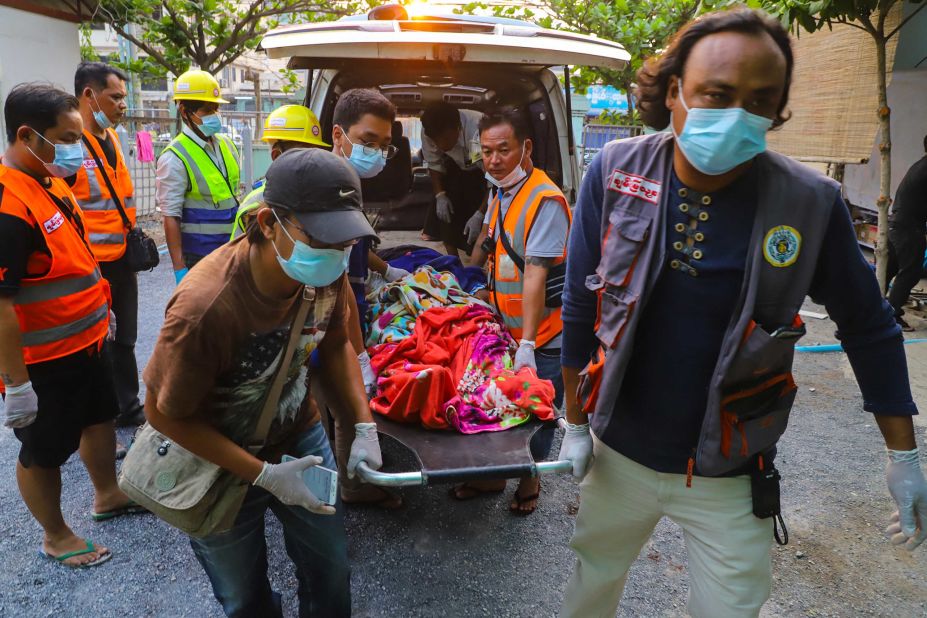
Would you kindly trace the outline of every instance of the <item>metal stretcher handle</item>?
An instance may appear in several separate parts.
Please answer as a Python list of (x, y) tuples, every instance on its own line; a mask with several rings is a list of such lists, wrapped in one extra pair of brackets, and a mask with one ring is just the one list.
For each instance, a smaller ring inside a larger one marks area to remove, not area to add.
[(363, 461), (358, 465), (357, 472), (364, 482), (380, 486), (389, 487), (425, 486), (431, 483), (453, 483), (471, 480), (513, 478), (527, 475), (534, 477), (543, 475), (572, 472), (572, 462), (565, 460), (560, 461), (547, 461), (513, 465), (475, 468), (464, 468), (426, 472), (422, 471), (414, 472), (386, 473), (373, 470)]

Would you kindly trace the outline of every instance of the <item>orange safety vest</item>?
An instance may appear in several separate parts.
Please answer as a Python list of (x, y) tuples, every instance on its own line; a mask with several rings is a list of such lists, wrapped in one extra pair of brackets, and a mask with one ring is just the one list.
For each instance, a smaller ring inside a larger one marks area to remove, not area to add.
[[(74, 205), (73, 217), (80, 221), (81, 213), (65, 181), (55, 178), (51, 179), (52, 184), (47, 193), (37, 180), (17, 170), (0, 165), (1, 210), (6, 214), (20, 217), (31, 226), (36, 225), (43, 235), (51, 257), (49, 272), (30, 278), (28, 272), (13, 300), (21, 331), (24, 360), (27, 365), (63, 357), (95, 345), (100, 345), (107, 334), (109, 322), (110, 290), (79, 228), (59, 208), (49, 193)], [(3, 202), (15, 199), (22, 203), (7, 207)], [(35, 263), (30, 255), (30, 265)]]
[[(553, 181), (540, 169), (535, 168), (519, 190), (508, 209), (503, 215), (500, 234), (505, 233), (513, 250), (524, 260), (526, 253), (527, 240), (541, 204), (547, 199), (554, 199), (560, 202), (571, 223), (571, 214), (566, 198)], [(496, 240), (494, 253), (490, 256), (490, 271), (493, 282), (493, 300), (513, 338), (522, 339), (523, 317), (522, 297), (523, 287), (523, 274), (503, 247), (501, 240)], [(541, 347), (557, 336), (562, 331), (561, 308), (545, 307), (536, 336), (536, 346)], [(500, 202), (497, 194), (491, 203), (492, 213), (488, 233), (491, 238), (498, 225)], [(561, 264), (566, 258), (566, 249), (564, 254), (554, 260), (553, 265)]]
[[(115, 169), (108, 163), (99, 140), (86, 129), (83, 133), (82, 145), (84, 153), (83, 167), (77, 172), (76, 181), (72, 189), (84, 214), (84, 221), (93, 255), (101, 262), (115, 261), (125, 254), (126, 228), (104, 178), (106, 174), (118, 195), (131, 225), (135, 227), (136, 219), (132, 181), (123, 157), (120, 142), (114, 129), (105, 129), (115, 149), (117, 162)], [(101, 170), (88, 148), (88, 142), (103, 166)]]

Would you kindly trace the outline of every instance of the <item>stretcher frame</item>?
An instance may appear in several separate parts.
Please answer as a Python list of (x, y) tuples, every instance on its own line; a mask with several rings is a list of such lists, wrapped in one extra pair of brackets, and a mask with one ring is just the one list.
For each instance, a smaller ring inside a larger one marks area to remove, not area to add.
[(545, 423), (533, 420), (523, 425), (502, 431), (469, 434), (427, 429), (418, 425), (402, 424), (375, 414), (378, 431), (393, 438), (413, 453), (421, 470), (406, 472), (384, 472), (373, 470), (362, 461), (356, 470), (364, 482), (384, 487), (406, 487), (461, 483), (469, 481), (490, 480), (529, 477), (572, 472), (572, 462), (565, 460), (536, 462), (531, 455), (529, 446), (531, 438), (546, 425), (548, 430), (555, 431), (557, 423), (562, 427), (562, 421)]

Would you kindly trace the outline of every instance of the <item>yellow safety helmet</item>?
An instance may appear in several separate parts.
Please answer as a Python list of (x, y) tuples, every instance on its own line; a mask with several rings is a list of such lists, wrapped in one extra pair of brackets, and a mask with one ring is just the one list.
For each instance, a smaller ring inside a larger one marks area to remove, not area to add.
[(305, 106), (299, 105), (285, 105), (275, 110), (265, 119), (264, 128), (261, 140), (265, 142), (280, 140), (299, 142), (329, 148), (330, 144), (325, 143), (321, 138), (321, 129), (319, 121), (313, 112)]
[(220, 87), (218, 81), (206, 71), (196, 69), (185, 72), (175, 79), (173, 92), (175, 102), (184, 100), (210, 102), (225, 104), (229, 102), (220, 96)]

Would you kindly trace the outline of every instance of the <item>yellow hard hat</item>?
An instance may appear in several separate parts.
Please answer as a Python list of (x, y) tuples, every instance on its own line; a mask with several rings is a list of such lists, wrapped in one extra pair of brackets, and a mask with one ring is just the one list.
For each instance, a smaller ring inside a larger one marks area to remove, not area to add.
[(324, 147), (332, 147), (321, 139), (321, 129), (319, 121), (313, 112), (305, 106), (299, 105), (285, 105), (275, 110), (265, 119), (264, 128), (261, 140), (265, 142), (280, 140), (299, 142)]
[(225, 104), (229, 102), (220, 96), (220, 87), (218, 81), (206, 71), (196, 69), (183, 72), (174, 82), (174, 101), (182, 100), (211, 102)]

